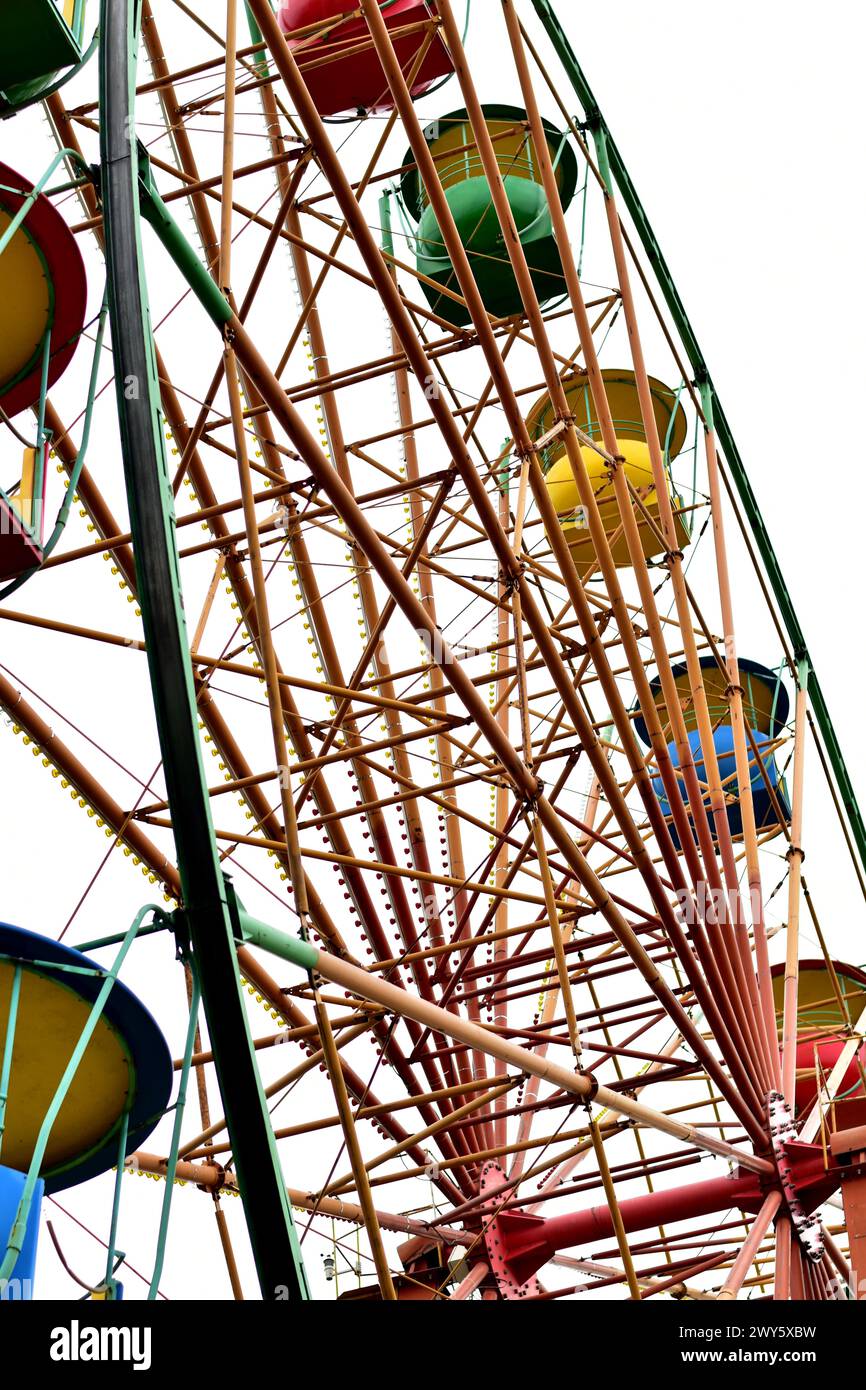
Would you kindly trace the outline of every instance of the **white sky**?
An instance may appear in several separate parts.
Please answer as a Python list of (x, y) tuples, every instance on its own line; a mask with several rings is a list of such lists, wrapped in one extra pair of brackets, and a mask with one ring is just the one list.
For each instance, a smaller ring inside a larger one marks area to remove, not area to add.
[[(866, 756), (861, 728), (866, 661), (859, 622), (866, 498), (859, 414), (865, 368), (866, 278), (862, 249), (866, 193), (864, 170), (863, 22), (852, 3), (677, 3), (582, 6), (562, 0), (559, 12), (647, 210), (725, 405), (801, 620), (857, 788), (866, 802)], [(83, 891), (102, 853), (81, 813), (63, 806), (19, 742), (0, 729), (0, 918), (55, 935)], [(106, 716), (106, 683), (114, 668), (102, 652), (88, 652), (85, 670), (78, 646), (46, 649), (32, 633), (2, 625), (0, 659), (79, 719), (142, 777), (157, 759), (144, 686), (130, 715)], [(863, 912), (838, 834), (830, 829), (813, 759), (809, 770), (805, 836), (808, 875), (819, 889), (823, 923), (836, 955), (863, 962)], [(227, 1295), (211, 1218), (194, 1195), (177, 1191), (164, 1289), (170, 1296)], [(82, 910), (73, 939), (124, 925), (150, 889), (116, 857)], [(468, 48), (484, 100), (514, 100), (513, 79), (502, 96), (501, 20), (496, 0), (474, 0)], [(139, 1267), (149, 1268), (162, 1183), (128, 1179), (121, 1242)], [(48, 134), (34, 114), (0, 126), (0, 157), (30, 176), (47, 163)], [(178, 1051), (182, 1028), (178, 978), (172, 1000), (161, 992), (158, 946), (144, 944), (135, 980)], [(107, 1179), (61, 1196), (62, 1205), (104, 1233), (108, 1217)], [(737, 580), (743, 653), (763, 660), (764, 620), (753, 611), (754, 583)], [(47, 1205), (76, 1272), (98, 1269), (94, 1243)], [(71, 1288), (43, 1231), (39, 1267), (39, 1296), (69, 1297)], [(172, 303), (176, 282), (151, 242), (147, 245), (155, 311)], [(249, 1295), (255, 1289), (236, 1202), (227, 1203)], [(427, 118), (461, 104), (454, 84), (420, 108)], [(310, 1241), (309, 1265), (318, 1294), (329, 1296), (320, 1274), (322, 1243)], [(181, 331), (195, 345), (207, 334), (194, 310)], [(32, 588), (35, 610), (53, 612), (57, 592)], [(64, 617), (90, 600), (76, 579)], [(82, 369), (81, 354), (65, 388), (74, 403)], [(169, 33), (170, 0), (156, 0), (156, 17)], [(107, 626), (133, 631), (117, 602)], [(76, 101), (92, 96), (95, 74), (78, 83)], [(122, 509), (117, 472), (112, 466), (109, 493)], [(144, 1286), (127, 1276), (128, 1295), (140, 1298)], [(99, 304), (91, 278), (91, 314)], [(87, 543), (82, 527), (71, 544)]]

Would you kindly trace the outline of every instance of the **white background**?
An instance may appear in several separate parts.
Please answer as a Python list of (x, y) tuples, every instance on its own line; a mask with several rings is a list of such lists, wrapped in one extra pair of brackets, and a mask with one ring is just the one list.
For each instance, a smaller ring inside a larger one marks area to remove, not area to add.
[[(657, 234), (726, 408), (810, 646), (856, 787), (866, 801), (863, 692), (866, 671), (861, 612), (866, 547), (864, 540), (863, 398), (866, 314), (863, 41), (861, 10), (852, 3), (686, 3), (583, 5), (563, 0), (558, 9)], [(63, 919), (85, 880), (95, 854), (89, 828), (69, 819), (50, 822), (55, 839), (40, 839), (37, 823), (48, 805), (46, 784), (26, 766), (19, 743), (0, 736), (0, 916), (37, 929), (53, 908)], [(860, 964), (865, 958), (863, 915), (839, 841), (811, 818), (807, 805), (805, 839), (810, 871), (821, 875), (823, 919), (838, 954)], [(173, 1297), (193, 1297), (202, 1288), (226, 1296), (211, 1219), (192, 1195), (178, 1192), (165, 1287)], [(484, 99), (495, 100), (502, 56), (501, 21), (497, 0), (474, 0), (468, 47)], [(161, 1184), (139, 1179), (123, 1236), (130, 1254), (148, 1269)], [(0, 158), (32, 173), (49, 146), (33, 121), (25, 126), (0, 125)], [(121, 925), (141, 901), (141, 879), (127, 887), (120, 864), (98, 904), (104, 915), (114, 908)], [(108, 1212), (105, 1181), (60, 1199), (105, 1234)], [(142, 774), (153, 766), (151, 735), (139, 750), (136, 733), (121, 719), (104, 734)], [(39, 1272), (41, 1296), (70, 1297), (71, 1288), (43, 1232)], [(69, 1223), (62, 1226), (63, 1244), (78, 1271), (93, 1272), (95, 1247)], [(86, 706), (88, 671), (59, 671), (58, 686), (77, 707)], [(240, 1233), (239, 1203), (228, 1203), (250, 1294), (254, 1286)], [(459, 104), (447, 91), (421, 108), (427, 116)], [(319, 1248), (309, 1261), (320, 1297), (333, 1290), (321, 1282)], [(155, 13), (165, 27), (172, 6), (161, 0)], [(221, 6), (212, 3), (213, 23), (221, 28)], [(140, 1298), (143, 1287), (130, 1280), (129, 1294)], [(99, 931), (96, 906), (86, 925)], [(7, 632), (0, 629), (0, 660)]]

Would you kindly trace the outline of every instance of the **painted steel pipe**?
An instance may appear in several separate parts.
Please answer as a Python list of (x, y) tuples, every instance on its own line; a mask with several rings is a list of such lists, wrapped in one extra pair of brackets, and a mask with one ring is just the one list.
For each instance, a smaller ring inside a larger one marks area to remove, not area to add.
[(664, 1115), (598, 1083), (591, 1075), (572, 1071), (515, 1044), (486, 1029), (395, 986), (356, 965), (333, 956), (300, 939), (288, 935), (247, 915), (241, 908), (240, 920), (243, 939), (248, 945), (257, 946), (306, 971), (319, 973), (322, 977), (388, 1009), (478, 1049), (528, 1075), (536, 1075), (574, 1096), (604, 1106), (633, 1120), (732, 1161), (751, 1172), (772, 1176), (775, 1171), (773, 1164)]
[[(496, 1230), (511, 1276), (523, 1285), (559, 1251), (612, 1238), (615, 1234), (613, 1215), (608, 1205), (604, 1204), (559, 1217), (546, 1219), (521, 1213), (502, 1213), (495, 1221)], [(720, 1178), (624, 1200), (618, 1204), (624, 1231), (631, 1232), (713, 1214), (735, 1207), (758, 1209), (762, 1202), (762, 1193), (756, 1176), (750, 1175), (743, 1178)]]
[[(429, 375), (429, 361), (418, 341), (380, 252), (371, 235), (267, 4), (251, 0), (251, 7), (312, 138), (372, 276), (395, 323), (414, 369), (422, 380)], [(421, 630), (432, 630), (429, 616), (395, 568), (346, 489), (342, 487), (242, 327), (234, 320), (229, 327), (238, 357), (289, 434), (382, 575), (404, 612)], [(543, 797), (538, 800), (538, 812), (552, 838), (616, 930), (629, 943), (627, 949), (680, 1028), (694, 1046), (757, 1143), (764, 1143), (760, 1122), (728, 1080), (670, 991), (630, 938), (629, 930), (561, 823), (557, 814)], [(538, 784), (515, 751), (490, 725), (489, 712), (446, 647), (442, 656), (452, 683), (497, 750), (521, 794), (534, 800)], [(500, 545), (510, 575), (520, 567), (501, 533), (498, 518), (443, 401), (441, 410), (434, 399), (430, 406), (449, 442), (453, 443), (455, 459), (493, 539)], [(544, 651), (554, 673), (562, 672), (559, 654), (527, 588), (523, 608), (534, 637)], [(578, 720), (582, 715), (571, 684), (562, 681), (563, 697)], [(666, 898), (653, 894), (672, 931), (679, 929)], [(374, 32), (378, 10), (374, 5), (367, 16)], [(600, 774), (609, 781), (610, 769), (599, 763)], [(659, 888), (655, 874), (648, 874), (651, 887)], [(742, 1090), (749, 1092), (749, 1081), (743, 1077)], [(636, 852), (645, 857), (645, 847), (641, 842)], [(211, 282), (204, 292), (210, 298)], [(441, 641), (438, 629), (432, 635)]]

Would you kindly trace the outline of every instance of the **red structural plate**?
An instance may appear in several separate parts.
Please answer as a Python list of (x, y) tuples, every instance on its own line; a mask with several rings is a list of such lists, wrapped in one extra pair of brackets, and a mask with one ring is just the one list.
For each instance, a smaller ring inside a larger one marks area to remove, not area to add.
[[(76, 349), (85, 318), (87, 290), (84, 264), (73, 234), (48, 198), (40, 193), (24, 220), (24, 225), (44, 258), (47, 275), (53, 288), (54, 304), (47, 384), (49, 388), (64, 372)], [(0, 382), (0, 403), (7, 415), (14, 415), (39, 401), (42, 365), (39, 359), (30, 372), (7, 389)], [(0, 206), (13, 217), (34, 187), (26, 179), (0, 161)]]
[[(374, 112), (392, 109), (393, 102), (386, 78), (370, 37), (366, 21), (356, 19), (337, 24), (322, 37), (314, 36), (293, 40), (291, 46), (319, 114), (330, 115), (361, 109)], [(394, 30), (423, 23), (434, 17), (429, 6), (421, 0), (396, 0), (383, 14), (404, 75), (408, 75), (427, 36), (423, 29), (393, 38)], [(349, 8), (344, 0), (284, 0), (276, 15), (281, 28), (286, 33), (333, 18)], [(413, 97), (420, 96), (437, 80), (451, 73), (453, 68), (447, 49), (437, 34), (430, 46), (411, 89)]]
[[(509, 1299), (526, 1297), (536, 1291), (535, 1275), (558, 1251), (609, 1240), (616, 1234), (610, 1207), (606, 1204), (547, 1219), (519, 1211), (501, 1210), (486, 1226), (485, 1243), (488, 1262), (497, 1279), (501, 1295)], [(758, 1213), (769, 1188), (757, 1174), (741, 1172), (737, 1175), (660, 1190), (644, 1196), (624, 1199), (618, 1206), (626, 1233), (679, 1222), (735, 1209)], [(822, 1146), (795, 1142), (784, 1145), (786, 1179), (804, 1212), (812, 1212), (839, 1187), (841, 1171), (835, 1163), (826, 1168)], [(503, 1173), (490, 1163), (482, 1173), (482, 1192), (495, 1191)], [(785, 1182), (777, 1177), (769, 1186), (785, 1188)], [(490, 1206), (495, 1212), (498, 1200), (492, 1195)]]
[(42, 560), (42, 551), (25, 529), (18, 513), (0, 496), (0, 581), (16, 577), (25, 571), (40, 564)]
[(513, 1267), (512, 1258), (515, 1248), (522, 1249), (524, 1239), (531, 1248), (535, 1234), (546, 1224), (543, 1218), (518, 1212), (490, 1216), (491, 1212), (496, 1213), (498, 1205), (511, 1194), (497, 1198), (506, 1179), (503, 1169), (493, 1161), (483, 1166), (480, 1187), (482, 1194), (491, 1193), (484, 1215), (484, 1244), (489, 1267), (496, 1280), (500, 1296), (506, 1300), (517, 1300), (538, 1295), (544, 1290), (533, 1274), (547, 1259), (541, 1260), (525, 1273)]

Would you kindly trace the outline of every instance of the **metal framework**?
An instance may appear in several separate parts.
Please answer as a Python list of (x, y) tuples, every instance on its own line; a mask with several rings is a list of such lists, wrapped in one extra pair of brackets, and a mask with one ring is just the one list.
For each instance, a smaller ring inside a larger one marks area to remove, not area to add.
[[(804, 876), (803, 813), (810, 797), (839, 816), (833, 846), (865, 893), (866, 833), (827, 706), (738, 450), (687, 316), (617, 148), (550, 0), (492, 0), (467, 28), (454, 0), (294, 6), (318, 17), (285, 34), (268, 0), (226, 0), (206, 14), (178, 0), (101, 0), (97, 61), (45, 93), (43, 109), (70, 180), (47, 190), (85, 250), (92, 297), (106, 283), (112, 359), (88, 394), (75, 368), (38, 406), (53, 458), (81, 513), (38, 571), (0, 600), (0, 705), (47, 772), (45, 833), (62, 789), (109, 841), (69, 921), (123, 857), (165, 892), (158, 989), (181, 987), (176, 1066), (197, 1085), (162, 1152), (137, 1153), (130, 1168), (190, 1185), (176, 1200), (214, 1211), (222, 1265), (160, 1234), (158, 1269), (191, 1268), (198, 1293), (268, 1298), (432, 1299), (864, 1297), (866, 1269), (848, 1270), (848, 1236), (863, 1237), (866, 985)], [(364, 61), (379, 77), (367, 109), (333, 123), (319, 96), (323, 73)], [(477, 68), (488, 22), (503, 60), (501, 109), (480, 100)], [(85, 709), (45, 686), (46, 670), (98, 669)], [(555, 295), (520, 208), (531, 192), (557, 258)], [(444, 90), (417, 96), (418, 75), (434, 50), (454, 71)], [(486, 200), (471, 236), (455, 188), (471, 181)], [(514, 297), (514, 313), (496, 317), (485, 300), (491, 275)], [(560, 163), (566, 146), (577, 162), (577, 197), (570, 207)], [(449, 268), (445, 280), (425, 270), (431, 246)], [(406, 178), (416, 178), (423, 218), (413, 218)]]

